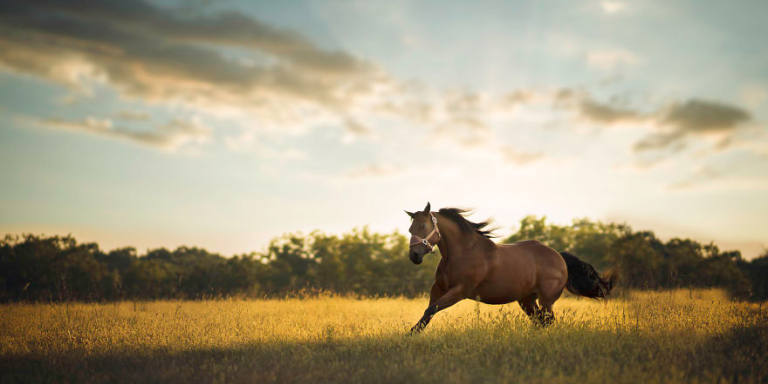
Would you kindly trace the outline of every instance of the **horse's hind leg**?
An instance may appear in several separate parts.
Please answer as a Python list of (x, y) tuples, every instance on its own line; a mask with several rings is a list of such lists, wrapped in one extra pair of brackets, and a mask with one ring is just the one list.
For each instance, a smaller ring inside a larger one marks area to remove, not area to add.
[(536, 302), (536, 297), (535, 293), (517, 301), (528, 317), (534, 320), (538, 320), (538, 315), (540, 310)]
[(554, 321), (554, 316), (552, 307), (554, 303), (560, 296), (564, 287), (561, 286), (556, 289), (544, 290), (541, 294), (538, 302), (541, 308), (540, 316), (540, 320), (543, 325), (551, 325)]
[(554, 321), (554, 316), (552, 307), (552, 303), (547, 305), (542, 305), (540, 314), (539, 315), (539, 319), (542, 325), (547, 326), (547, 325), (551, 325)]

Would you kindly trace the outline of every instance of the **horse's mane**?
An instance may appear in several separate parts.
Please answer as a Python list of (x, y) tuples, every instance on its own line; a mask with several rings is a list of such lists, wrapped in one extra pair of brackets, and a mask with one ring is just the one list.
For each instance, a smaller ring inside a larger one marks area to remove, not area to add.
[(492, 233), (496, 228), (491, 226), (491, 222), (488, 220), (477, 223), (468, 220), (463, 216), (470, 213), (471, 209), (466, 209), (451, 207), (447, 208), (443, 208), (438, 211), (440, 214), (452, 221), (463, 231), (468, 234), (477, 233), (487, 238), (497, 237)]

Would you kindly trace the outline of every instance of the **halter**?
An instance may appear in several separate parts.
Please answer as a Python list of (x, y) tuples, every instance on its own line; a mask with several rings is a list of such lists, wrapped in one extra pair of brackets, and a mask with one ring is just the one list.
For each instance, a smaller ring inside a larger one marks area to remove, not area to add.
[(432, 222), (433, 222), (433, 230), (423, 239), (416, 235), (412, 234), (410, 246), (413, 246), (419, 244), (423, 244), (429, 249), (429, 253), (434, 253), (434, 245), (431, 244), (429, 240), (436, 232), (438, 236), (438, 243), (441, 239), (441, 235), (437, 225), (437, 218), (433, 216), (431, 212), (428, 212)]

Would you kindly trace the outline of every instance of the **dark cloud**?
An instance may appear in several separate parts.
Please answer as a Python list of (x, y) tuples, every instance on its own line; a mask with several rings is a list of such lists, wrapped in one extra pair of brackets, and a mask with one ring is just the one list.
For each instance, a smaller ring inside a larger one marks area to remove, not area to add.
[(587, 91), (565, 88), (557, 91), (554, 96), (555, 104), (560, 107), (577, 111), (580, 117), (589, 121), (599, 123), (605, 125), (609, 125), (624, 122), (639, 122), (647, 119), (647, 116), (638, 111), (612, 103), (603, 103), (596, 100)]
[(579, 105), (579, 109), (582, 116), (593, 121), (606, 124), (612, 124), (620, 122), (633, 121), (640, 121), (646, 119), (638, 112), (627, 108), (623, 108), (608, 104), (602, 104), (591, 99), (583, 99)]
[(674, 131), (667, 133), (654, 133), (648, 135), (634, 143), (633, 147), (633, 151), (638, 152), (667, 148), (670, 148), (674, 145), (672, 149), (676, 152), (683, 149), (685, 144), (680, 141), (685, 137), (685, 133), (680, 131)]
[(716, 148), (723, 149), (729, 146), (732, 141), (732, 133), (738, 129), (745, 123), (752, 120), (751, 113), (734, 106), (716, 102), (693, 99), (680, 104), (674, 104), (664, 112), (660, 113), (657, 122), (665, 132), (651, 134), (634, 143), (633, 150), (637, 152), (666, 149), (679, 150), (685, 145), (685, 139), (692, 136), (711, 134), (718, 134), (724, 137), (717, 142)]
[(373, 132), (371, 129), (361, 124), (357, 121), (352, 119), (346, 119), (345, 124), (346, 130), (350, 133), (357, 136), (364, 136), (369, 135)]
[(255, 49), (289, 61), (294, 64), (320, 72), (345, 73), (367, 69), (368, 64), (342, 51), (327, 51), (319, 48), (301, 35), (289, 30), (279, 29), (237, 12), (227, 12), (205, 15), (159, 7), (144, 1), (111, 1), (87, 0), (74, 2), (51, 0), (21, 1), (6, 1), (3, 6), (7, 21), (44, 31), (56, 31), (65, 36), (73, 35), (79, 38), (93, 39), (105, 35), (96, 31), (107, 32), (106, 39), (117, 43), (116, 36), (141, 35), (167, 41), (198, 43), (210, 43)]
[(561, 102), (566, 102), (571, 100), (577, 97), (578, 93), (576, 90), (569, 88), (564, 88), (557, 90), (555, 93), (555, 100)]
[(151, 120), (151, 115), (145, 112), (140, 111), (128, 110), (124, 110), (117, 112), (116, 117), (122, 120), (129, 121), (147, 121)]
[(634, 122), (639, 123), (648, 122), (655, 126), (657, 131), (650, 133), (633, 144), (632, 149), (635, 153), (657, 150), (677, 152), (685, 148), (691, 137), (715, 134), (721, 136), (714, 148), (723, 150), (733, 143), (733, 133), (753, 118), (748, 111), (735, 106), (722, 103), (697, 99), (693, 99), (680, 103), (676, 103), (655, 112), (646, 113), (614, 103), (599, 102), (587, 91), (578, 89), (564, 88), (555, 92), (553, 98), (555, 106), (576, 111), (580, 118), (607, 126), (618, 123)]
[(535, 97), (535, 93), (531, 91), (525, 90), (519, 90), (506, 94), (503, 98), (503, 102), (509, 106), (512, 106), (528, 102)]
[(751, 120), (751, 115), (746, 111), (737, 107), (720, 103), (701, 100), (693, 99), (681, 104), (672, 107), (666, 116), (662, 119), (662, 123), (668, 124), (676, 127), (681, 131), (694, 133), (707, 132), (722, 132), (734, 130), (741, 124)]
[(370, 64), (342, 51), (322, 49), (297, 33), (273, 27), (246, 15), (233, 12), (200, 14), (159, 7), (144, 1), (5, 1), (0, 4), (0, 68), (35, 75), (73, 87), (84, 87), (88, 79), (100, 79), (116, 87), (124, 94), (146, 100), (181, 101), (203, 108), (230, 107), (253, 112), (285, 116), (287, 108), (301, 108), (300, 103), (335, 112), (342, 111), (357, 97), (370, 91), (370, 84), (381, 78), (381, 74)]

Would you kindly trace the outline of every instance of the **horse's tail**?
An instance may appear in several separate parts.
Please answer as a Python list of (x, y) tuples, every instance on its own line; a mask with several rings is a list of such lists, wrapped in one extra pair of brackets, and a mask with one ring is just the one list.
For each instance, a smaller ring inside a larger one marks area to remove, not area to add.
[(560, 254), (566, 262), (568, 274), (568, 280), (566, 286), (567, 290), (574, 294), (591, 298), (602, 298), (606, 297), (617, 283), (618, 275), (615, 270), (607, 274), (600, 275), (593, 266), (581, 260), (575, 256), (567, 252), (560, 252)]

